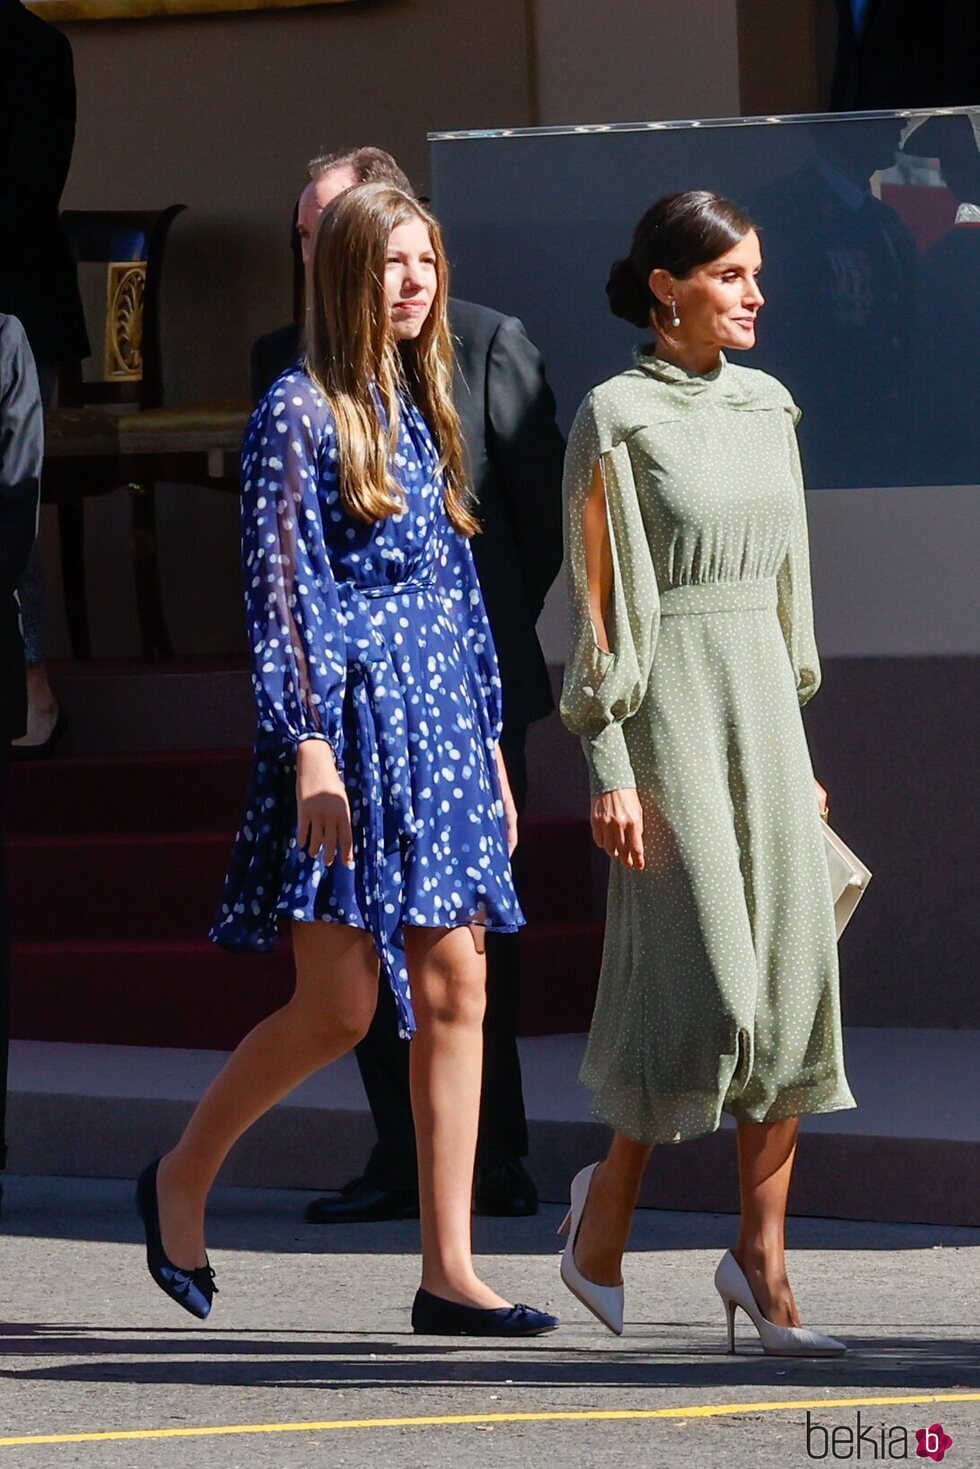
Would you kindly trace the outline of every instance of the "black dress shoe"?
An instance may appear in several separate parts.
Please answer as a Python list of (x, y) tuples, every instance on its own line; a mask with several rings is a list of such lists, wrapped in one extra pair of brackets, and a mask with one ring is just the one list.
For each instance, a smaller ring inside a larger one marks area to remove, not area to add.
[(322, 1223), (347, 1223), (413, 1219), (419, 1217), (419, 1199), (415, 1191), (391, 1191), (382, 1189), (365, 1178), (357, 1178), (347, 1185), (334, 1196), (324, 1196), (314, 1199), (306, 1208), (304, 1218), (309, 1222)]
[(414, 1300), (411, 1319), (415, 1334), (496, 1337), (519, 1337), (539, 1335), (558, 1329), (559, 1318), (523, 1304), (516, 1304), (510, 1307), (485, 1309), (464, 1305), (446, 1300), (420, 1288)]
[(60, 708), (55, 723), (46, 739), (38, 744), (27, 745), (9, 744), (9, 758), (11, 762), (29, 762), (45, 760), (52, 757), (68, 727), (68, 717)]
[(474, 1203), (476, 1214), (494, 1217), (522, 1217), (536, 1215), (539, 1207), (537, 1190), (520, 1159), (514, 1158), (477, 1167)]

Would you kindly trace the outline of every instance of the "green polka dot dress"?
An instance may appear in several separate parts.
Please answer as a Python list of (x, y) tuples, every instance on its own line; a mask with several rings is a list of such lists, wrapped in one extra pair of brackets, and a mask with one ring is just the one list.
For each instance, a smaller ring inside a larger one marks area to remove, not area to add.
[[(591, 392), (578, 412), (569, 441), (565, 475), (566, 549), (570, 596), (570, 643), (561, 702), (562, 719), (582, 739), (594, 793), (636, 787), (643, 807), (645, 867), (641, 872), (611, 862), (604, 950), (596, 1006), (581, 1077), (594, 1094), (595, 1117), (633, 1138), (651, 1143), (684, 1140), (715, 1130), (723, 1110), (742, 1120), (768, 1121), (856, 1106), (844, 1072), (835, 925), (819, 815), (800, 707), (819, 687), (820, 669), (813, 636), (805, 505), (795, 429), (800, 414), (785, 388), (762, 372), (728, 363), (699, 376), (643, 354), (633, 367)], [(615, 585), (607, 621), (611, 653), (598, 646), (590, 614), (582, 514), (597, 462), (604, 476)]]

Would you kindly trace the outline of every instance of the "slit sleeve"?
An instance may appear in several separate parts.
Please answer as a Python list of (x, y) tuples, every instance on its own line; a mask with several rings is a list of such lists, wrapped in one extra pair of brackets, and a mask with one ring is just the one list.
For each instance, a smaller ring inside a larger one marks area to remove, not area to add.
[(787, 552), (777, 575), (777, 607), (780, 624), (794, 673), (799, 703), (803, 706), (817, 691), (821, 682), (821, 670), (814, 632), (807, 518), (803, 476), (796, 430), (801, 414), (795, 403), (789, 402), (784, 411), (788, 455), (794, 490), (794, 510)]
[(282, 756), (294, 755), (299, 743), (311, 739), (326, 740), (342, 769), (342, 712), (346, 681), (346, 645), (340, 602), (325, 543), (320, 498), (331, 490), (333, 431), (328, 408), (310, 383), (281, 379), (262, 400), (248, 427), (242, 455), (242, 541), (247, 626), (252, 662), (252, 679), (261, 730), (279, 738)]
[[(647, 532), (641, 515), (627, 443), (617, 439), (590, 395), (578, 412), (569, 440), (563, 484), (569, 635), (560, 709), (563, 723), (581, 738), (588, 766), (593, 797), (611, 790), (635, 788), (636, 780), (628, 748), (628, 725), (643, 701), (652, 665), (660, 622), (659, 594)], [(603, 476), (613, 580), (606, 625), (611, 648), (607, 651), (598, 644), (591, 614), (583, 516), (597, 463)]]

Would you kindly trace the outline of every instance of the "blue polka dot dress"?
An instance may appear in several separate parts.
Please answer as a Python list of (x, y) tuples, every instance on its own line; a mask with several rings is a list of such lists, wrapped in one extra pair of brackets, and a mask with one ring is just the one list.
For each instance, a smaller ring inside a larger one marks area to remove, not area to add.
[[(495, 931), (513, 932), (525, 924), (513, 885), (500, 787), (493, 752), (501, 731), (501, 685), (493, 643), (470, 546), (448, 519), (436, 446), (419, 410), (407, 392), (399, 392), (399, 439), (388, 468), (404, 494), (404, 510), (371, 524), (352, 519), (340, 503), (336, 433), (330, 408), (307, 374), (297, 368), (280, 377), (261, 402), (247, 427), (242, 456), (242, 530), (246, 604), (259, 726), (244, 813), (211, 938), (231, 950), (266, 950), (276, 942), (280, 920), (335, 921), (371, 932), (396, 1001), (401, 1035), (409, 1037), (415, 1028), (404, 950), (403, 926), (456, 927), (475, 922)], [(329, 742), (349, 796), (354, 842), (354, 868), (311, 857), (297, 844), (294, 770), (297, 745), (310, 738)]]

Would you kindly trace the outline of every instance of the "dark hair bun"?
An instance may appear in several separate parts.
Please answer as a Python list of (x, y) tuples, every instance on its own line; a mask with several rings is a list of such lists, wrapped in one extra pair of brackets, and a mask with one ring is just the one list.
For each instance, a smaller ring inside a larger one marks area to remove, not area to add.
[(652, 303), (651, 294), (645, 282), (641, 281), (631, 261), (627, 258), (615, 262), (611, 268), (605, 290), (612, 313), (642, 329), (649, 326)]

